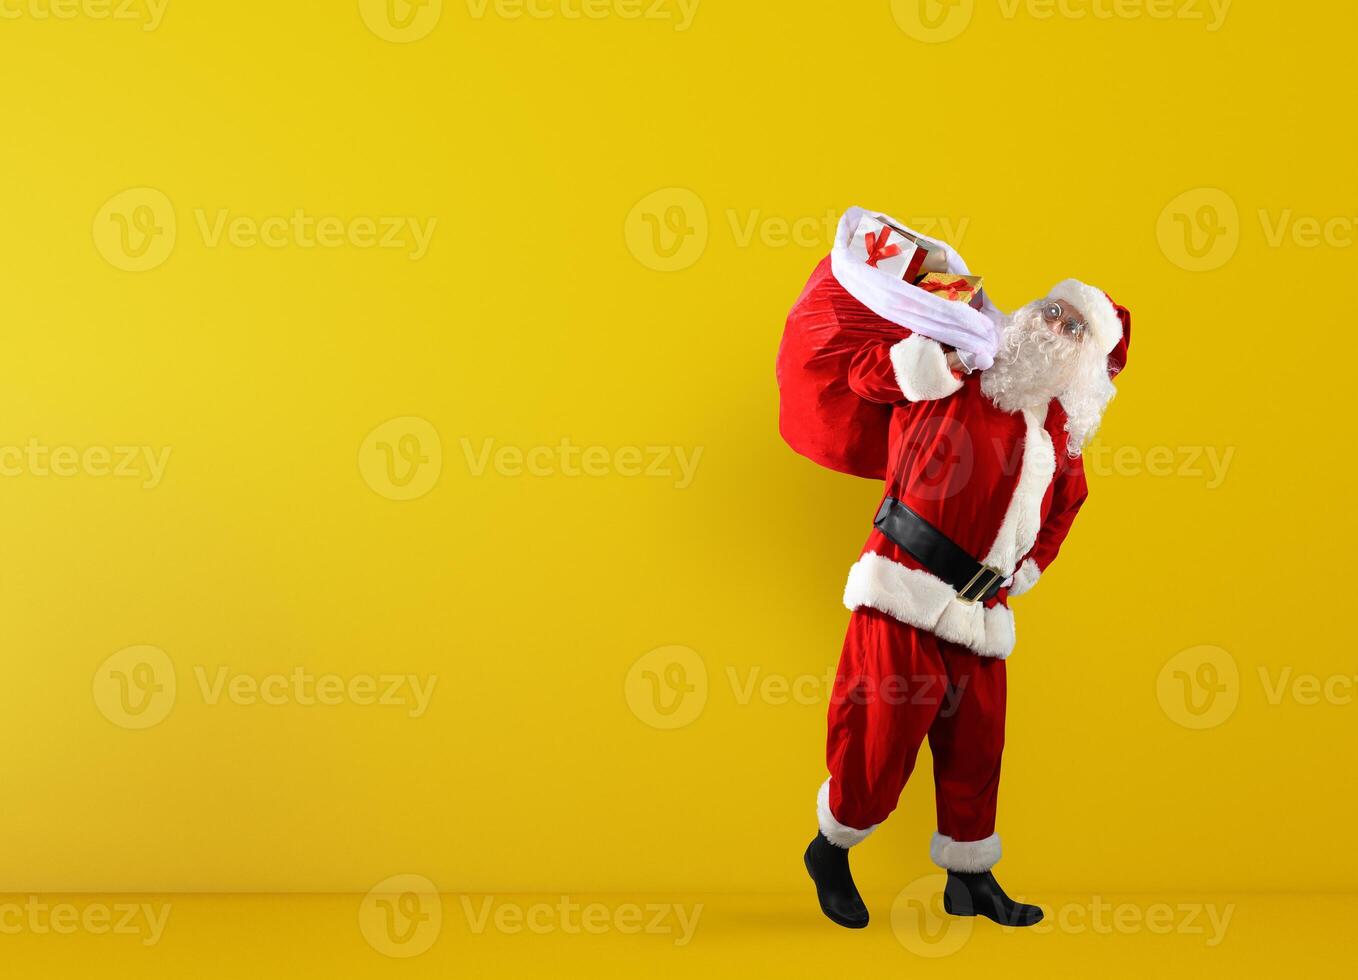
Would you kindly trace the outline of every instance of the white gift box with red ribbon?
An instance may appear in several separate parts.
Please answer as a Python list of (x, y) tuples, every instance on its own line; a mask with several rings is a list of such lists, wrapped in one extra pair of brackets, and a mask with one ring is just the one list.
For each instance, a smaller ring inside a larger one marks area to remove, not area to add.
[(851, 256), (897, 279), (913, 283), (926, 272), (946, 270), (946, 258), (942, 251), (919, 239), (887, 221), (881, 215), (863, 214), (849, 244)]

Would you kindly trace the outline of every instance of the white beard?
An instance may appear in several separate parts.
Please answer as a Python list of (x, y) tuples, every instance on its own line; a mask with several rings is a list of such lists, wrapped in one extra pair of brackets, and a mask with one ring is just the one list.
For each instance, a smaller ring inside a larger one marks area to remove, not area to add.
[(1016, 312), (1006, 327), (993, 366), (981, 375), (981, 390), (996, 405), (1006, 412), (1033, 411), (1043, 417), (1050, 402), (1058, 398), (1067, 414), (1068, 454), (1076, 458), (1098, 429), (1107, 405), (1116, 391), (1107, 373), (1106, 361), (1088, 336), (1082, 344), (1053, 332), (1042, 318), (1039, 303), (1032, 303)]

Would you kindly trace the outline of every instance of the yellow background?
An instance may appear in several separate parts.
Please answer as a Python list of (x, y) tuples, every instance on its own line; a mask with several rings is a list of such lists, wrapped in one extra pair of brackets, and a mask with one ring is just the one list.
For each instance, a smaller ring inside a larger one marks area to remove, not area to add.
[[(772, 363), (785, 315), (846, 205), (865, 204), (952, 239), (1006, 309), (1072, 274), (1106, 288), (1135, 315), (1131, 362), (1101, 435), (1090, 501), (1058, 563), (1018, 610), (1001, 812), (1005, 879), (1031, 896), (1053, 889), (1332, 891), (1352, 888), (1354, 688), (1345, 556), (1352, 552), (1345, 301), (1358, 213), (1348, 106), (1357, 15), (1343, 4), (1234, 3), (1215, 31), (1205, 4), (1171, 3), (1207, 18), (1073, 15), (995, 1), (929, 6), (938, 28), (909, 5), (701, 2), (686, 30), (675, 19), (566, 17), (448, 2), (427, 36), (402, 44), (377, 36), (354, 3), (170, 3), (162, 23), (34, 17), (43, 0), (0, 22), (6, 151), (0, 155), (0, 445), (170, 447), (163, 480), (18, 472), (0, 477), (0, 609), (7, 639), (0, 725), (6, 760), (0, 891), (363, 892), (391, 874), (419, 873), (447, 891), (808, 892), (800, 860), (823, 776), (824, 694), (848, 618), (838, 596), (867, 529), (878, 487), (817, 469), (780, 443)], [(430, 707), (207, 704), (194, 672), (437, 676)], [(226, 208), (232, 216), (438, 219), (427, 256), (390, 248), (209, 245), (198, 225)], [(142, 731), (111, 722), (92, 693), (106, 659), (137, 644), (165, 651), (178, 686), (167, 717)], [(855, 856), (860, 885), (885, 892), (926, 872), (933, 790), (925, 758), (896, 815)], [(150, 187), (171, 202), (177, 237), (163, 264), (136, 273), (109, 262), (96, 218), (112, 197)], [(386, 420), (421, 419), (428, 493), (389, 500), (365, 438)], [(1180, 706), (1171, 658), (1207, 645), (1182, 668), (1196, 678), (1205, 656), (1228, 687), (1225, 718), (1200, 731)], [(602, 475), (572, 474), (542, 451), (534, 474), (507, 462), (475, 467), (487, 439), (498, 448), (603, 447)], [(675, 729), (644, 705), (671, 660), (707, 686)], [(1335, 680), (1316, 705), (1268, 695), (1285, 672)], [(661, 447), (670, 475), (629, 475), (626, 447)], [(668, 259), (649, 236), (678, 212), (686, 236)], [(807, 695), (744, 694), (769, 677)], [(1174, 451), (1168, 474), (1147, 472), (1157, 446)], [(699, 461), (683, 487), (675, 447)], [(1207, 452), (1229, 465), (1214, 482)]]

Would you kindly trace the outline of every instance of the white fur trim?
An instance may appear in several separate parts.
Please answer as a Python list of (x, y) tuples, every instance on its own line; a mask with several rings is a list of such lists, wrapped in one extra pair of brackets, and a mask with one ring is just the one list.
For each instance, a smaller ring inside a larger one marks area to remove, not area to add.
[(1041, 505), (1047, 489), (1055, 474), (1056, 464), (1053, 443), (1043, 424), (1043, 420), (1030, 410), (1024, 410), (1025, 432), (1020, 474), (991, 548), (983, 562), (1000, 570), (1007, 576), (1014, 573), (1020, 558), (1033, 548), (1041, 526)]
[(1084, 315), (1092, 333), (1092, 338), (1104, 355), (1110, 354), (1122, 338), (1122, 325), (1115, 308), (1103, 291), (1074, 279), (1066, 279), (1048, 292), (1048, 297), (1072, 304)]
[(918, 335), (912, 335), (897, 343), (890, 349), (890, 357), (898, 384), (908, 400), (914, 402), (940, 399), (954, 393), (962, 387), (962, 381), (954, 376), (948, 366), (946, 356), (942, 348), (937, 342)]
[(861, 830), (842, 825), (834, 818), (829, 805), (829, 794), (830, 782), (828, 778), (820, 787), (817, 796), (817, 815), (820, 832), (833, 844), (846, 849), (861, 842), (876, 829), (877, 825)]
[(1034, 560), (1026, 559), (1015, 573), (1009, 591), (1009, 596), (1019, 596), (1030, 590), (1038, 581), (1042, 573)]
[(935, 864), (944, 869), (959, 872), (981, 872), (990, 870), (1002, 857), (1000, 836), (996, 833), (982, 840), (962, 842), (935, 832), (930, 842), (930, 857)]
[(1013, 613), (1001, 603), (988, 608), (979, 603), (968, 604), (960, 601), (952, 587), (927, 571), (911, 568), (869, 551), (850, 568), (844, 595), (844, 604), (851, 610), (863, 606), (876, 609), (900, 621), (928, 631), (944, 640), (962, 645), (978, 655), (1005, 659), (1011, 654), (1015, 641)]

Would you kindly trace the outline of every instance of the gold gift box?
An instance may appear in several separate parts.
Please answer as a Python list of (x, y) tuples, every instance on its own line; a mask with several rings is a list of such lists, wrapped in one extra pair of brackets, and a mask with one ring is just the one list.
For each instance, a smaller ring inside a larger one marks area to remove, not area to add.
[(916, 283), (918, 287), (948, 300), (965, 303), (975, 309), (980, 309), (982, 304), (982, 277), (948, 273), (930, 272), (921, 277)]

